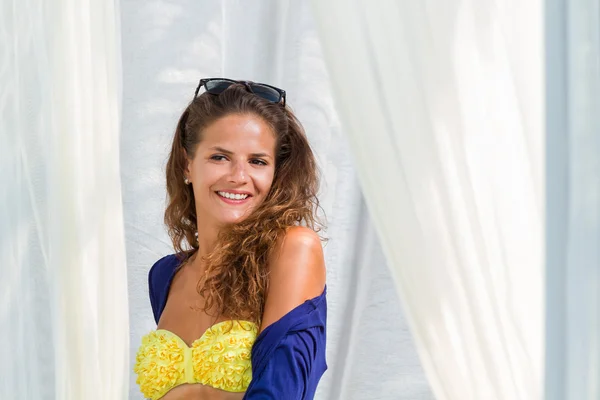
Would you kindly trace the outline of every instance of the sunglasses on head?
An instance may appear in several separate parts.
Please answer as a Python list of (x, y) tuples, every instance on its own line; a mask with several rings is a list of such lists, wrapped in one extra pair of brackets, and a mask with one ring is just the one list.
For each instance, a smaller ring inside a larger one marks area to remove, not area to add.
[(286, 92), (283, 90), (270, 85), (248, 81), (227, 79), (228, 78), (204, 78), (206, 79), (201, 79), (194, 95), (194, 99), (196, 98), (201, 87), (204, 86), (206, 91), (207, 92), (214, 95), (218, 95), (234, 84), (239, 83), (244, 85), (248, 91), (258, 96), (274, 103), (281, 103), (285, 107)]

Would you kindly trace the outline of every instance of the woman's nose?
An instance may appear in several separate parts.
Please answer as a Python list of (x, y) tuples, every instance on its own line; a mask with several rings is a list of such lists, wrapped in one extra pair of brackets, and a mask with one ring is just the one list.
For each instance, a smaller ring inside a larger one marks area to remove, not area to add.
[(232, 162), (231, 170), (229, 178), (231, 182), (245, 182), (247, 179), (247, 170), (246, 172), (247, 164), (242, 161)]

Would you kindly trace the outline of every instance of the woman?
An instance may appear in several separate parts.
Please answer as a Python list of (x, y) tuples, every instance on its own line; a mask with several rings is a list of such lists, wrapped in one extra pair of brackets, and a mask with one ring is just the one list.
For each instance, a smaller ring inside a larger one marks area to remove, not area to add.
[[(177, 253), (158, 259), (149, 272), (149, 293), (157, 329), (143, 337), (134, 368), (140, 389), (146, 398), (163, 400), (304, 399), (313, 398), (317, 383), (325, 370), (326, 304), (325, 267), (316, 211), (319, 205), (316, 195), (319, 185), (315, 158), (300, 124), (285, 103), (285, 91), (268, 85), (219, 78), (201, 79), (193, 99), (180, 117), (167, 166), (168, 204), (164, 218)], [(203, 86), (206, 92), (197, 96)]]

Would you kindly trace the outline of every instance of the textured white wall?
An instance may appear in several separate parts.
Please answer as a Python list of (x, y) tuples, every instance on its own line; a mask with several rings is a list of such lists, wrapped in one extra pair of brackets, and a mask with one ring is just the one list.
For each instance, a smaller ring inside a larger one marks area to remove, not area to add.
[[(192, 95), (199, 77), (219, 76), (258, 80), (280, 85), (288, 91), (288, 101), (304, 125), (324, 175), (321, 199), (328, 221), (327, 237), (331, 238), (325, 249), (328, 272), (328, 369), (317, 391), (317, 399), (390, 399), (426, 400), (434, 399), (420, 366), (411, 338), (401, 314), (400, 304), (377, 240), (372, 231), (353, 167), (352, 158), (333, 106), (328, 79), (308, 2), (258, 1), (251, 3), (202, 1), (122, 0), (121, 5), (123, 56), (123, 129), (121, 146), (121, 163), (127, 247), (131, 332), (131, 366), (143, 334), (154, 328), (147, 291), (147, 271), (155, 260), (172, 251), (162, 220), (165, 201), (164, 168), (177, 118)], [(142, 399), (132, 373), (130, 383), (130, 399)]]

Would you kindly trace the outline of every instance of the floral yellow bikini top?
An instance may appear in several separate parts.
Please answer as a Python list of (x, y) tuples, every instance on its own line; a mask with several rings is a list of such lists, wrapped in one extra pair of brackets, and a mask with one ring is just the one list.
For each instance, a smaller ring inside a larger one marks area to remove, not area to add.
[(144, 336), (136, 357), (134, 371), (138, 376), (136, 383), (145, 397), (152, 400), (159, 399), (176, 386), (187, 383), (198, 383), (231, 392), (245, 392), (252, 378), (251, 365), (251, 350), (257, 336), (258, 329), (254, 322), (231, 320), (218, 323), (209, 328), (200, 338), (194, 341), (190, 347), (177, 335), (167, 330), (157, 329)]

